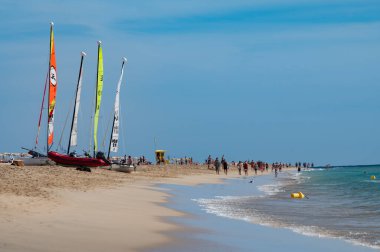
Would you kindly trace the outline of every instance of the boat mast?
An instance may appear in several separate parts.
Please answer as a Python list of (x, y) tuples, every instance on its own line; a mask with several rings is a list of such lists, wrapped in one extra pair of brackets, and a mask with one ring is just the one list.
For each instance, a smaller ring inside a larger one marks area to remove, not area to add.
[(95, 99), (96, 97), (95, 104), (94, 127), (94, 147), (93, 151), (94, 153), (94, 157), (96, 157), (97, 147), (97, 133), (98, 127), (99, 113), (101, 100), (103, 85), (103, 58), (102, 54), (101, 41), (98, 41), (98, 51), (97, 72), (97, 79), (96, 90)]
[(45, 101), (46, 91), (48, 81), (49, 73), (50, 72), (47, 72), (45, 82), (43, 95), (43, 99), (42, 100), (40, 112), (38, 124), (38, 130), (36, 138), (35, 143), (34, 149), (36, 149), (38, 144), (38, 142), (40, 131), (41, 122), (43, 110), (44, 105)]
[[(85, 55), (86, 57), (86, 53), (85, 52), (81, 52), (80, 70), (79, 71), (77, 86), (75, 100), (74, 108), (73, 113), (69, 140), (67, 152), (68, 156), (70, 153), (70, 147), (76, 145), (77, 143), (77, 119), (78, 113), (79, 107), (78, 109), (80, 99), (80, 95), (82, 78), (82, 69), (84, 58)], [(75, 123), (75, 132), (73, 132), (73, 129)], [(73, 137), (74, 133), (76, 135)]]
[[(107, 158), (109, 161), (110, 156), (111, 148), (113, 140), (113, 133), (115, 124), (115, 120), (116, 116), (114, 113), (113, 123), (112, 126), (110, 139), (109, 144), (109, 146)], [(117, 142), (116, 143), (117, 145)]]
[(121, 73), (118, 84), (116, 92), (114, 108), (114, 115), (110, 139), (108, 153), (107, 158), (108, 160), (110, 156), (110, 152), (117, 152), (118, 148), (119, 127), (119, 107), (120, 107), (119, 103), (120, 89), (122, 81), (123, 76), (124, 66), (127, 61), (127, 60), (124, 56), (123, 58), (121, 70)]

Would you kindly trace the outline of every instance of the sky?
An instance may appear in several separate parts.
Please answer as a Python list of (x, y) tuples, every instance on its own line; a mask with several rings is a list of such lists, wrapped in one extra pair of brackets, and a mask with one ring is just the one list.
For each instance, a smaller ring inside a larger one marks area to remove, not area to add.
[[(104, 84), (98, 140), (101, 150), (107, 150), (115, 92), (123, 56), (128, 59), (121, 91), (121, 134), (119, 155), (129, 154), (135, 156), (144, 155), (153, 160), (154, 149), (165, 149), (170, 157), (191, 157), (202, 162), (208, 155), (217, 156), (224, 154), (228, 161), (248, 159), (285, 162), (308, 161), (320, 165), (380, 164), (380, 2), (376, 0), (236, 0), (232, 1), (218, 0), (155, 0), (139, 1), (117, 0), (51, 1), (40, 0), (28, 1), (0, 0), (0, 65), (2, 80), (0, 84), (0, 152), (20, 152), (22, 147), (34, 148), (39, 113), (48, 65), (49, 37), (50, 22), (54, 21), (58, 84), (55, 120), (55, 138), (52, 150), (64, 151), (67, 147), (70, 122), (65, 124), (66, 118), (71, 116), (80, 61), (80, 52), (85, 50), (82, 96), (79, 118), (79, 144), (76, 149), (79, 154), (91, 145), (91, 124), (96, 74), (97, 41), (102, 40), (104, 60)], [(39, 149), (46, 149), (46, 110), (44, 110)]]

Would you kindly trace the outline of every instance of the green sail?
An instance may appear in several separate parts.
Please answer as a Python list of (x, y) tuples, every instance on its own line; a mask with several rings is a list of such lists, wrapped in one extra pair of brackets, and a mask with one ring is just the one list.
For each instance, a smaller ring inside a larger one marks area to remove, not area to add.
[(98, 149), (97, 134), (98, 129), (99, 113), (101, 101), (103, 86), (103, 60), (101, 43), (99, 40), (98, 45), (98, 62), (97, 75), (96, 96), (95, 108), (94, 125), (94, 153), (95, 155)]

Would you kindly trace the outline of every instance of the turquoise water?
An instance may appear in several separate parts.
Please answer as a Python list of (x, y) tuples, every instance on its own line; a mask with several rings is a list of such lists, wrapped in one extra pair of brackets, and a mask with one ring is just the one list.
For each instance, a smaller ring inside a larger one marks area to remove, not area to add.
[[(287, 228), (299, 233), (310, 236), (339, 238), (357, 244), (380, 249), (380, 166), (362, 166), (360, 167), (338, 167), (327, 169), (313, 169), (299, 173), (295, 172), (283, 172), (269, 183), (258, 187), (262, 191), (262, 195), (248, 196), (233, 196), (225, 195), (209, 199), (203, 199), (199, 201), (200, 205), (209, 212), (222, 216), (240, 219), (264, 225)], [(290, 198), (290, 193), (301, 191), (309, 198), (300, 200)], [(377, 176), (377, 180), (370, 180), (371, 175)]]

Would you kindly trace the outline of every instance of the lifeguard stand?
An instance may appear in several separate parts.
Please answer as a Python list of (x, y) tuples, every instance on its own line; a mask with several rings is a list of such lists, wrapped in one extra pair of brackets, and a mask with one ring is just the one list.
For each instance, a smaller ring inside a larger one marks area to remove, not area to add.
[(165, 156), (164, 156), (166, 151), (164, 150), (157, 150), (155, 151), (156, 163), (159, 164), (165, 164)]

